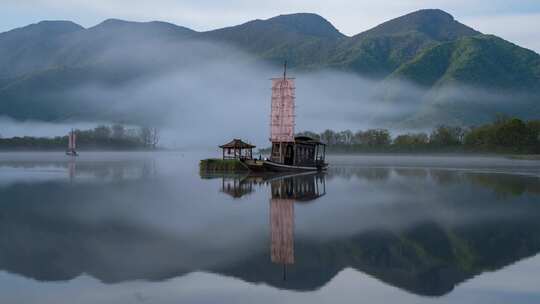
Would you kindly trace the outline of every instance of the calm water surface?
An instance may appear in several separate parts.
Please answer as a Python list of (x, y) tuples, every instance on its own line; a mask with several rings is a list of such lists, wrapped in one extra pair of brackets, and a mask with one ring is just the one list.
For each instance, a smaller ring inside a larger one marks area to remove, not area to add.
[(173, 152), (169, 153), (84, 153), (74, 161), (56, 153), (0, 153), (0, 303), (364, 303), (540, 303), (540, 161), (518, 161), (501, 158), (422, 156), (335, 156), (330, 159), (331, 166), (326, 174), (255, 176), (245, 175), (199, 174), (197, 166), (202, 154)]

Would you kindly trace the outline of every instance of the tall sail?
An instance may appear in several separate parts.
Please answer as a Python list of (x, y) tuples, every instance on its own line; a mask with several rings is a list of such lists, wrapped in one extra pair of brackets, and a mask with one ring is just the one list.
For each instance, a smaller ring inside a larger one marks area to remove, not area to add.
[(286, 64), (285, 67), (285, 71), (282, 78), (272, 78), (272, 91), (271, 114), (271, 127), (270, 142), (294, 142), (295, 112), (295, 83), (293, 78), (288, 78), (286, 75)]
[(68, 150), (71, 151), (72, 151), (76, 149), (76, 134), (72, 129), (68, 134)]
[(68, 134), (68, 150), (72, 150), (73, 148), (73, 142), (72, 133), (74, 132), (70, 131)]
[(71, 133), (72, 141), (71, 139), (72, 145), (72, 149), (75, 150), (76, 148), (76, 134), (73, 130)]

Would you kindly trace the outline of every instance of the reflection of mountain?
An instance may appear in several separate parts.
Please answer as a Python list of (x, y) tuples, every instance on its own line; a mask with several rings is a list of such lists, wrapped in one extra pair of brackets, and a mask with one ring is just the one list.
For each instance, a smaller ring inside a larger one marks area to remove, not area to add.
[[(252, 191), (271, 189), (270, 213), (277, 216), (270, 220), (270, 232), (262, 231), (254, 246), (232, 246), (228, 239), (223, 248), (213, 247), (223, 233), (213, 230), (210, 237), (201, 237), (197, 230), (181, 236), (179, 231), (159, 229), (154, 226), (141, 224), (132, 214), (164, 209), (166, 215), (171, 212), (163, 202), (189, 200), (185, 189), (176, 191), (178, 181), (128, 179), (121, 183), (99, 184), (82, 182), (71, 184), (57, 182), (19, 183), (0, 188), (2, 203), (0, 211), (0, 269), (35, 279), (48, 281), (67, 280), (86, 273), (105, 282), (116, 282), (139, 279), (162, 280), (201, 270), (232, 276), (251, 282), (262, 282), (275, 287), (298, 290), (313, 290), (323, 286), (344, 268), (353, 268), (373, 276), (389, 284), (420, 295), (442, 295), (448, 293), (459, 283), (485, 271), (495, 270), (540, 252), (540, 205), (526, 197), (533, 192), (513, 192), (512, 200), (498, 197), (491, 189), (483, 186), (504, 183), (505, 176), (494, 174), (482, 175), (490, 183), (474, 184), (477, 174), (455, 171), (403, 169), (398, 170), (365, 168), (349, 171), (355, 179), (343, 179), (348, 191), (364, 183), (383, 192), (401, 191), (384, 185), (396, 177), (400, 181), (413, 179), (432, 191), (435, 206), (446, 211), (462, 209), (462, 213), (475, 218), (477, 222), (450, 225), (436, 217), (428, 217), (401, 228), (389, 228), (383, 225), (374, 225), (357, 231), (352, 229), (330, 238), (294, 233), (292, 227), (298, 232), (299, 216), (306, 216), (311, 209), (324, 208), (324, 220), (336, 226), (348, 224), (328, 210), (339, 208), (340, 195), (357, 197), (359, 203), (347, 210), (365, 218), (371, 216), (371, 209), (364, 207), (370, 198), (362, 192), (337, 193), (334, 187), (324, 199), (307, 204), (291, 204), (301, 199), (298, 190), (304, 189), (308, 195), (314, 187), (310, 180), (320, 178), (316, 176), (289, 177), (273, 179), (257, 179)], [(187, 217), (171, 221), (189, 221), (193, 213), (187, 209), (201, 207), (198, 221), (209, 220), (203, 215), (233, 209), (231, 205), (222, 210), (210, 210), (195, 197), (183, 207)], [(230, 230), (237, 239), (248, 238), (242, 232), (251, 229), (247, 223), (235, 223), (223, 215), (217, 229)], [(520, 187), (532, 189), (540, 183), (537, 178), (517, 177), (511, 181)], [(402, 209), (390, 207), (386, 204), (371, 204), (391, 218), (402, 215)], [(451, 188), (456, 200), (442, 203), (436, 200), (445, 187)], [(483, 215), (480, 211), (489, 210), (512, 215), (519, 207), (520, 213), (507, 217)], [(295, 262), (287, 266), (287, 280), (283, 281), (282, 270), (272, 262)], [(423, 213), (425, 205), (413, 203), (405, 207), (412, 213)], [(345, 176), (332, 170), (328, 173), (337, 179)], [(114, 211), (127, 217), (113, 217)], [(238, 213), (244, 209), (234, 208)]]

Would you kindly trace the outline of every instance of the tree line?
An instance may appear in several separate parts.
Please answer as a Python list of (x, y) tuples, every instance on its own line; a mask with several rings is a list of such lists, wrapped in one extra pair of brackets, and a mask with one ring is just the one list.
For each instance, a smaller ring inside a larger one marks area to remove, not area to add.
[[(99, 125), (93, 129), (85, 130), (75, 130), (77, 149), (86, 150), (98, 149), (115, 150), (148, 149), (156, 149), (160, 138), (159, 129), (148, 127), (128, 128), (121, 124), (114, 124), (112, 125)], [(68, 138), (67, 133), (65, 136), (47, 137), (32, 137), (26, 136), (22, 137), (2, 138), (0, 135), (0, 149), (5, 150), (59, 150), (67, 148)]]
[(341, 131), (327, 130), (321, 133), (307, 131), (297, 134), (314, 138), (328, 145), (328, 150), (335, 152), (464, 152), (507, 153), (540, 153), (540, 120), (525, 121), (515, 118), (498, 117), (494, 122), (480, 126), (467, 128), (456, 126), (441, 125), (435, 128), (430, 133), (422, 132), (402, 134), (393, 137), (388, 129), (376, 129), (362, 130), (355, 132), (348, 130)]

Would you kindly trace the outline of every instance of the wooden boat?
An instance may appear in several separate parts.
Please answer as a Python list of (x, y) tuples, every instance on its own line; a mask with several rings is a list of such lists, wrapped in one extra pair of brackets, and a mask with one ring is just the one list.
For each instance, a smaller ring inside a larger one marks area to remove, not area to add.
[(277, 163), (270, 161), (266, 160), (263, 165), (264, 167), (267, 171), (276, 172), (286, 172), (299, 171), (297, 172), (306, 171), (304, 172), (313, 171), (322, 171), (326, 170), (328, 166), (327, 164), (319, 165), (315, 165), (311, 166), (307, 165), (303, 166), (299, 165), (288, 165)]
[(328, 165), (325, 161), (325, 144), (306, 136), (296, 136), (293, 142), (272, 143), (272, 150), (270, 159), (264, 162), (264, 167), (269, 171), (277, 172), (298, 171), (322, 171), (327, 169)]
[(249, 159), (241, 159), (242, 163), (247, 166), (250, 170), (250, 171), (257, 172), (263, 172), (267, 171), (264, 165), (265, 160)]
[(270, 138), (272, 145), (270, 158), (264, 162), (264, 166), (267, 170), (280, 172), (291, 171), (321, 171), (326, 169), (328, 165), (325, 161), (325, 155), (326, 145), (316, 139), (305, 136), (295, 136), (295, 79), (287, 77), (287, 66), (285, 62), (283, 77), (275, 78), (272, 79), (272, 93), (270, 125), (271, 123)]

